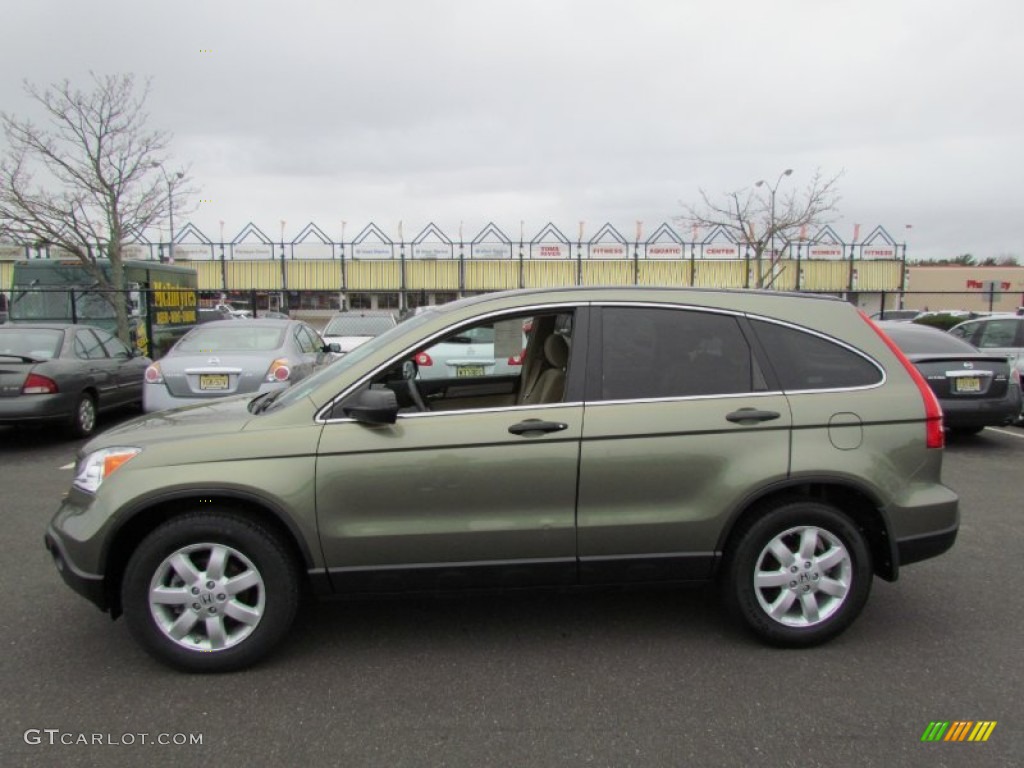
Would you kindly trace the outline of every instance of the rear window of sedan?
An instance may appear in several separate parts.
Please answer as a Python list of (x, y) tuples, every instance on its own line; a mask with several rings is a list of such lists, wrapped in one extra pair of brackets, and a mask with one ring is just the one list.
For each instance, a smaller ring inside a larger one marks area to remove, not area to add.
[(63, 339), (63, 332), (58, 330), (35, 329), (31, 330), (13, 328), (0, 330), (0, 355), (14, 355), (20, 357), (28, 357), (38, 360), (52, 359), (58, 355)]
[(376, 336), (383, 333), (396, 324), (392, 316), (365, 316), (355, 315), (336, 317), (330, 320), (324, 331), (324, 335), (331, 336)]
[(976, 353), (977, 349), (970, 344), (947, 333), (926, 327), (916, 328), (905, 328), (886, 325), (883, 330), (897, 345), (903, 352), (913, 354), (953, 354)]
[(254, 325), (244, 322), (232, 321), (231, 325), (215, 327), (209, 326), (197, 327), (180, 340), (175, 347), (175, 351), (179, 353), (238, 352), (257, 351), (271, 351), (279, 348), (283, 345), (287, 326), (264, 326)]

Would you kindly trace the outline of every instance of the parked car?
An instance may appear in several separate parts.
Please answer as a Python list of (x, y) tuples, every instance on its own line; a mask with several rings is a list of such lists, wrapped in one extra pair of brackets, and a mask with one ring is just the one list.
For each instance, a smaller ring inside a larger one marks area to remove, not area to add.
[(246, 319), (252, 317), (252, 312), (247, 309), (237, 309), (232, 305), (228, 303), (217, 303), (214, 308), (218, 311), (225, 315), (225, 319)]
[(143, 375), (150, 361), (104, 330), (84, 325), (70, 324), (11, 324), (0, 327), (0, 424), (12, 425), (55, 424), (65, 426), (73, 436), (84, 437), (92, 434), (97, 424), (98, 415), (114, 409), (141, 404)]
[(968, 434), (980, 432), (984, 427), (1010, 424), (1019, 417), (1022, 405), (1020, 373), (1013, 367), (1005, 355), (981, 352), (969, 343), (950, 334), (933, 328), (912, 324), (885, 322), (879, 324), (920, 371), (937, 397), (942, 408), (946, 427), (954, 432)]
[(397, 324), (394, 313), (383, 311), (346, 311), (337, 314), (330, 319), (324, 329), (323, 334), (325, 341), (339, 345), (342, 354), (347, 354), (360, 345), (385, 332)]
[[(115, 616), (123, 613), (134, 638), (156, 658), (185, 670), (223, 671), (255, 663), (287, 634), (302, 595), (358, 595), (467, 588), (561, 587), (720, 579), (727, 605), (756, 636), (773, 645), (808, 646), (833, 638), (852, 623), (868, 599), (874, 576), (894, 581), (906, 565), (938, 555), (953, 545), (958, 531), (958, 497), (940, 482), (944, 436), (940, 404), (920, 373), (877, 326), (841, 300), (770, 292), (667, 289), (562, 288), (493, 294), (464, 299), (405, 321), (287, 390), (254, 398), (229, 398), (141, 419), (93, 440), (80, 450), (71, 489), (48, 527), (45, 543), (66, 583)], [(416, 379), (418, 353), (489, 327), (498, 346), (529, 328), (522, 367), (457, 379)]]
[(316, 331), (303, 322), (274, 319), (243, 319), (214, 321), (198, 325), (177, 342), (166, 355), (146, 368), (143, 390), (143, 405), (146, 412), (160, 411), (179, 406), (205, 403), (211, 399), (234, 395), (253, 395), (276, 391), (284, 388), (332, 362), (336, 349), (325, 343)]
[(873, 313), (870, 317), (874, 320), (880, 320), (898, 322), (911, 322), (921, 314), (920, 310), (910, 309), (887, 309)]
[[(995, 314), (963, 322), (950, 329), (949, 333), (971, 344), (984, 352), (1000, 355), (1006, 355), (1024, 381), (1024, 315), (1019, 310), (1016, 314), (1006, 313)], [(1017, 419), (1017, 423), (1024, 425), (1024, 408)]]
[(447, 338), (418, 353), (414, 359), (419, 379), (446, 379), (479, 376), (497, 376), (513, 374), (516, 368), (523, 365), (523, 352), (525, 348), (525, 339), (520, 327), (513, 327), (510, 342), (496, 352), (495, 337), (497, 332), (493, 326), (480, 326)]
[(961, 339), (986, 352), (1007, 356), (1018, 370), (1024, 373), (1024, 315), (1008, 314), (995, 314), (961, 322), (948, 331), (952, 336)]
[(197, 309), (197, 323), (204, 323), (228, 319), (233, 319), (233, 316), (225, 310), (214, 307), (201, 307)]

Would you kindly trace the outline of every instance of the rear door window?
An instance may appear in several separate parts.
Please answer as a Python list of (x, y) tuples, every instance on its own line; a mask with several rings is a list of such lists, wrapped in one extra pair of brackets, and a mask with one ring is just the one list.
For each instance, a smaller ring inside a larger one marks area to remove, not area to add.
[(872, 386), (881, 383), (883, 376), (881, 368), (864, 356), (831, 340), (796, 328), (763, 321), (752, 321), (755, 331), (766, 352), (771, 365), (784, 391), (843, 389)]
[(598, 400), (654, 399), (744, 393), (764, 389), (763, 380), (737, 319), (733, 316), (700, 311), (641, 307), (605, 307), (602, 311), (602, 373)]

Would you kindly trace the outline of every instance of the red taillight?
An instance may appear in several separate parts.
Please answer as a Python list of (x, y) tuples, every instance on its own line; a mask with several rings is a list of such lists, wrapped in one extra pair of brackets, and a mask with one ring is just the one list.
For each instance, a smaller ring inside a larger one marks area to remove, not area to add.
[(432, 366), (433, 364), (432, 358), (425, 352), (421, 352), (415, 355), (414, 360), (417, 366)]
[(163, 377), (158, 363), (154, 363), (146, 368), (144, 376), (146, 382), (152, 384), (158, 384), (163, 383)]
[(518, 353), (511, 356), (507, 360), (507, 364), (511, 366), (519, 366), (523, 365), (523, 361), (525, 356), (525, 349)]
[(941, 407), (933, 391), (919, 371), (880, 327), (861, 310), (860, 315), (874, 330), (899, 360), (916, 384), (924, 401), (926, 417), (926, 448), (943, 448), (945, 444), (945, 437)]
[(290, 368), (289, 361), (284, 358), (280, 358), (273, 361), (267, 373), (266, 380), (272, 382), (284, 382), (288, 380), (290, 376)]
[(30, 373), (27, 377), (23, 385), (21, 392), (23, 394), (55, 394), (59, 392), (59, 388), (56, 382), (49, 378), (35, 373)]

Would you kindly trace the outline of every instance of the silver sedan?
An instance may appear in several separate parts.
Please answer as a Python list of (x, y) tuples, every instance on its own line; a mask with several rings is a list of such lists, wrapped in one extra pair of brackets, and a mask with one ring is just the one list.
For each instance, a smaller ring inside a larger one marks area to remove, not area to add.
[(334, 361), (334, 351), (310, 326), (300, 321), (273, 319), (217, 320), (197, 326), (176, 343), (166, 355), (146, 369), (143, 401), (146, 413), (180, 406), (203, 403), (215, 398), (244, 394), (256, 395), (283, 389)]

